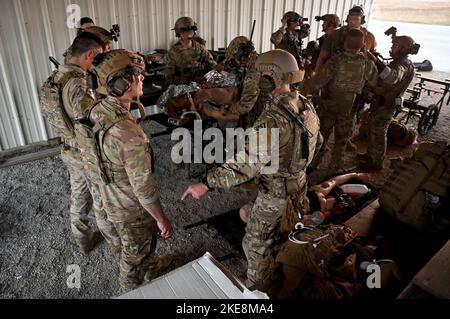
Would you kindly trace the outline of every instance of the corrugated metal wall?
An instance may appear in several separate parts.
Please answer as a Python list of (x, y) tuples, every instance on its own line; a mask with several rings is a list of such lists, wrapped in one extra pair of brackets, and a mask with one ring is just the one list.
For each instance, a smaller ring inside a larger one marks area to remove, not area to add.
[(280, 20), (284, 12), (294, 10), (309, 18), (311, 25), (311, 39), (317, 38), (321, 32), (319, 23), (314, 21), (314, 16), (334, 12), (344, 18), (349, 8), (355, 4), (363, 5), (366, 12), (370, 12), (372, 0), (173, 0), (0, 0), (0, 150), (6, 149), (48, 139), (54, 136), (41, 114), (38, 102), (38, 89), (53, 70), (48, 60), (49, 55), (55, 56), (58, 60), (62, 61), (62, 54), (75, 37), (75, 30), (68, 28), (66, 24), (68, 4), (78, 4), (81, 9), (81, 16), (91, 16), (98, 25), (109, 28), (114, 22), (121, 25), (121, 36), (114, 48), (127, 48), (143, 52), (159, 48), (169, 48), (175, 39), (174, 31), (170, 31), (176, 19), (181, 16), (192, 16), (199, 24), (199, 33), (207, 42), (208, 48), (213, 49), (224, 47), (237, 35), (250, 35), (252, 20), (257, 19), (254, 40), (257, 50), (263, 52), (271, 49), (270, 34), (280, 26)]

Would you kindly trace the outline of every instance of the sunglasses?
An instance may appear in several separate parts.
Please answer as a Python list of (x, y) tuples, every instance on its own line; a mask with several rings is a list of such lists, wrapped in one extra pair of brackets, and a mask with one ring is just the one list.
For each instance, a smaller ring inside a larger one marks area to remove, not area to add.
[(183, 28), (179, 28), (180, 33), (181, 32), (185, 32), (194, 31), (194, 32), (197, 31), (197, 27), (193, 26), (194, 27)]

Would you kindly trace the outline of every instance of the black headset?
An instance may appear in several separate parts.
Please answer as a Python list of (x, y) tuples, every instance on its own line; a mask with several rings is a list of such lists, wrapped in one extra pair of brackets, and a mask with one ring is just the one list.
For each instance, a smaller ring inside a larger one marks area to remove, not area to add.
[(108, 81), (106, 89), (108, 94), (114, 97), (120, 97), (124, 95), (126, 91), (130, 88), (130, 83), (125, 77), (121, 76), (116, 76), (118, 77), (114, 77), (109, 81)]

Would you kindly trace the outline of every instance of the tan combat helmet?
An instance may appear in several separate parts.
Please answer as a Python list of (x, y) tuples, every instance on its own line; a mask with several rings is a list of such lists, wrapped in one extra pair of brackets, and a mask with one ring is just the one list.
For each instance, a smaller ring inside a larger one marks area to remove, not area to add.
[(283, 16), (283, 19), (286, 19), (292, 21), (292, 20), (299, 21), (301, 22), (303, 18), (302, 17), (301, 15), (293, 11), (288, 11), (290, 12), (286, 12)]
[(323, 21), (334, 26), (336, 28), (340, 27), (341, 23), (341, 21), (339, 17), (335, 14), (325, 14), (322, 18)]
[(113, 50), (105, 54), (99, 64), (95, 67), (94, 72), (97, 75), (98, 87), (97, 91), (101, 94), (115, 96), (122, 96), (129, 87), (126, 86), (127, 81), (130, 77), (142, 74), (145, 70), (145, 63), (143, 58), (135, 52), (123, 49)]
[(348, 22), (348, 17), (351, 16), (361, 16), (361, 25), (366, 23), (365, 18), (365, 17), (363, 8), (360, 6), (355, 6), (350, 9), (347, 17), (346, 22)]
[(198, 29), (196, 22), (190, 17), (181, 17), (177, 19), (174, 27), (173, 30), (175, 30), (177, 37), (180, 37), (180, 32), (184, 31), (188, 31), (191, 30), (195, 33)]
[(298, 65), (296, 60), (292, 54), (286, 51), (279, 49), (275, 49), (262, 54), (257, 58), (256, 63), (256, 67), (261, 74), (271, 77), (274, 81), (277, 87), (285, 83), (294, 84), (302, 81), (304, 77), (304, 70), (299, 70)]
[(420, 46), (420, 45), (415, 43), (415, 42), (411, 37), (407, 36), (396, 36), (392, 38), (392, 43), (397, 45), (403, 49), (402, 52), (406, 53), (407, 54), (417, 54), (419, 50)]
[(235, 37), (229, 44), (227, 48), (224, 60), (227, 60), (233, 57), (234, 57), (237, 52), (240, 45), (241, 44), (245, 44), (249, 42), (250, 41), (247, 37), (243, 36), (237, 36), (239, 37)]
[(98, 26), (94, 26), (83, 29), (81, 33), (86, 32), (96, 35), (102, 42), (103, 44), (103, 48), (105, 49), (109, 46), (111, 46), (113, 38), (110, 32), (103, 28)]

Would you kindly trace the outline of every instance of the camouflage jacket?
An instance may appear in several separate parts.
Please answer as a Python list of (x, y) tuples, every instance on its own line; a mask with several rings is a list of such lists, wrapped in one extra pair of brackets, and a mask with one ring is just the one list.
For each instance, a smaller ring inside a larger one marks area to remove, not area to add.
[[(345, 36), (349, 29), (348, 26), (343, 26), (333, 32), (330, 36), (326, 37), (322, 47), (320, 48), (329, 54), (329, 57), (332, 57), (340, 53), (344, 52), (344, 44)], [(374, 35), (365, 28), (361, 26), (360, 30), (364, 33), (365, 39), (365, 45), (362, 51), (369, 51), (375, 54), (376, 42)]]
[(288, 32), (285, 28), (281, 28), (273, 33), (271, 37), (271, 41), (275, 46), (276, 49), (282, 49), (291, 53), (294, 57), (298, 58), (298, 53), (295, 47), (294, 43), (298, 44), (299, 48), (301, 48), (302, 40), (303, 39), (308, 37), (310, 33), (310, 29), (306, 28), (297, 29), (292, 33)]
[(322, 89), (321, 97), (325, 100), (339, 100), (346, 97), (350, 99), (360, 93), (365, 85), (375, 86), (377, 82), (378, 74), (375, 64), (362, 53), (351, 54), (353, 53), (343, 52), (327, 61), (323, 66), (315, 77), (305, 80), (303, 84), (303, 92), (307, 93), (316, 94)]
[[(295, 93), (283, 94), (269, 99), (265, 109), (252, 128), (248, 130), (249, 138), (246, 142), (245, 149), (238, 152), (234, 158), (228, 161), (220, 167), (209, 173), (207, 177), (209, 186), (213, 188), (229, 188), (243, 183), (257, 177), (260, 191), (266, 192), (277, 197), (286, 197), (288, 193), (298, 192), (306, 187), (306, 177), (304, 171), (312, 160), (322, 141), (319, 129), (319, 121), (312, 105), (307, 99)], [(302, 139), (302, 130), (280, 111), (280, 104), (290, 110), (294, 115), (305, 127), (309, 136), (307, 146)], [(278, 129), (278, 141), (274, 136), (275, 132), (270, 129)], [(307, 158), (303, 157), (305, 147), (309, 150)], [(267, 167), (279, 165), (274, 171)], [(251, 140), (259, 142), (252, 144)]]
[(108, 125), (105, 123), (117, 122), (104, 134), (101, 145), (99, 145), (101, 158), (106, 167), (107, 173), (113, 181), (107, 185), (99, 185), (105, 207), (108, 212), (108, 218), (115, 222), (120, 222), (142, 213), (144, 208), (148, 209), (160, 198), (156, 182), (152, 173), (152, 157), (148, 139), (143, 130), (136, 122), (127, 108), (114, 98), (108, 97), (94, 107), (90, 116), (91, 122), (97, 126)]
[(241, 83), (239, 100), (230, 107), (230, 112), (237, 114), (247, 114), (251, 111), (255, 104), (258, 98), (260, 90), (259, 88), (260, 76), (260, 72), (256, 68), (256, 64), (257, 55), (255, 52), (250, 58), (246, 72), (245, 76), (242, 83)]
[(402, 96), (410, 84), (413, 79), (415, 75), (415, 71), (413, 63), (406, 57), (400, 59), (394, 59), (379, 75), (379, 81), (375, 91), (378, 95), (381, 95), (387, 98), (397, 98)]
[(72, 46), (70, 46), (63, 54), (64, 64), (68, 64), (70, 60), (72, 57)]
[[(189, 77), (195, 78), (203, 75), (216, 66), (216, 64), (210, 52), (202, 45), (196, 41), (192, 41), (193, 44), (191, 48), (187, 49), (183, 49), (182, 44), (178, 42), (172, 46), (168, 54), (168, 67), (166, 71), (166, 77), (169, 84), (188, 84), (190, 83)], [(189, 83), (182, 83), (184, 82), (189, 82)]]
[[(68, 80), (62, 91), (62, 99), (65, 111), (69, 119), (73, 121), (76, 119), (85, 118), (89, 109), (94, 103), (96, 99), (96, 96), (90, 93), (87, 86), (86, 77), (86, 72), (78, 66), (70, 64), (65, 64), (59, 68), (58, 73), (55, 79), (62, 78), (66, 73), (73, 72), (72, 78)], [(77, 144), (74, 139), (62, 141), (67, 145), (78, 148)]]

